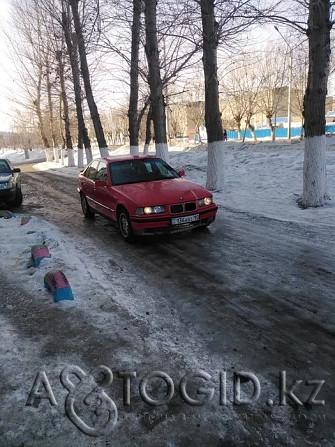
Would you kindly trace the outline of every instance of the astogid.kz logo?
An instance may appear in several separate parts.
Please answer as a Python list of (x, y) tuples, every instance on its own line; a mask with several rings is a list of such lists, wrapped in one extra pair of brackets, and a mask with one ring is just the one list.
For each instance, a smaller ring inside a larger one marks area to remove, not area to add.
[[(81, 431), (86, 435), (95, 437), (109, 434), (115, 426), (118, 416), (118, 411), (115, 403), (104, 390), (110, 387), (113, 381), (113, 372), (107, 367), (102, 365), (87, 374), (80, 367), (72, 365), (64, 368), (60, 375), (60, 382), (68, 393), (65, 399), (65, 412), (70, 421)], [(227, 372), (219, 372), (218, 389), (218, 404), (223, 407), (229, 404), (238, 405), (254, 404), (261, 398), (261, 385), (256, 375), (250, 372), (235, 372), (233, 378), (231, 399), (227, 400)], [(138, 389), (139, 395), (142, 401), (151, 406), (155, 407), (168, 404), (176, 395), (174, 381), (167, 373), (160, 371), (153, 371), (144, 375), (139, 384)], [(212, 376), (204, 371), (200, 370), (188, 373), (181, 378), (178, 389), (180, 397), (185, 404), (195, 407), (203, 406), (212, 400), (215, 394), (215, 388), (210, 385)], [(267, 399), (265, 402), (267, 406), (286, 405), (288, 400), (297, 406), (323, 406), (325, 401), (316, 399), (324, 383), (324, 380), (306, 380), (305, 385), (312, 388), (308, 398), (303, 400), (297, 396), (298, 387), (303, 384), (303, 380), (297, 380), (288, 387), (287, 382), (286, 371), (280, 371), (279, 376), (279, 391), (278, 400)], [(47, 399), (52, 406), (57, 406), (57, 402), (45, 371), (38, 371), (25, 406), (38, 407), (42, 399)], [(137, 378), (137, 373), (133, 371), (118, 371), (117, 376), (122, 387), (123, 406), (131, 406), (131, 381)], [(156, 381), (164, 384), (165, 392), (153, 396), (152, 384)], [(249, 383), (248, 392), (244, 391), (242, 397), (241, 392), (244, 383)]]
[[(65, 401), (65, 411), (67, 416), (74, 425), (86, 435), (97, 437), (103, 435), (109, 434), (116, 424), (118, 414), (116, 406), (114, 402), (106, 393), (102, 387), (106, 387), (112, 384), (113, 378), (113, 373), (107, 366), (100, 366), (87, 375), (82, 369), (77, 366), (69, 366), (62, 370), (60, 376), (60, 380), (63, 386), (68, 392)], [(45, 372), (41, 370), (37, 375), (27, 401), (26, 406), (39, 406), (40, 399), (48, 399), (52, 406), (56, 406), (57, 402)], [(88, 425), (77, 413), (78, 410), (90, 418), (92, 426)], [(70, 379), (71, 375), (75, 377), (75, 383)], [(40, 391), (41, 387), (45, 390)]]

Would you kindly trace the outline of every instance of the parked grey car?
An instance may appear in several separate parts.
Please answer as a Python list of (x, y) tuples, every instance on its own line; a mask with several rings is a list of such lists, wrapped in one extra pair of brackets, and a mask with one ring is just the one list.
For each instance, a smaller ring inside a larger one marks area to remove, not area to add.
[(8, 159), (0, 159), (0, 203), (4, 203), (9, 206), (16, 207), (20, 206), (23, 198), (22, 194), (21, 185), (21, 178), (20, 169), (14, 167)]

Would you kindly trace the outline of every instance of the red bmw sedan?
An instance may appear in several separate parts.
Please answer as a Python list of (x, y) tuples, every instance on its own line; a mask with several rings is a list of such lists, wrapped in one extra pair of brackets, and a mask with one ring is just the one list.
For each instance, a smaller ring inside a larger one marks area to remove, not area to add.
[(129, 242), (134, 240), (137, 235), (147, 235), (173, 233), (187, 230), (197, 227), (206, 227), (214, 221), (218, 207), (213, 202), (211, 193), (201, 186), (182, 178), (184, 171), (177, 172), (163, 160), (154, 156), (139, 156), (106, 157), (94, 160), (79, 174), (79, 182), (78, 191), (80, 195), (82, 210), (86, 217), (93, 217), (96, 212), (113, 220), (117, 224), (123, 239)]

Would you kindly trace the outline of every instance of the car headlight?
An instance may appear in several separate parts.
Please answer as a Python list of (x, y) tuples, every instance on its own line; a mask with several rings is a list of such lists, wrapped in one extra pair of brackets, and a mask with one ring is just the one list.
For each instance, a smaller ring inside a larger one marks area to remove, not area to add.
[(9, 182), (1, 183), (0, 185), (0, 189), (4, 190), (13, 188), (14, 186), (15, 188), (15, 184), (11, 179)]
[(136, 209), (135, 214), (140, 215), (147, 214), (145, 215), (151, 214), (155, 214), (164, 213), (165, 211), (165, 207), (163, 206), (149, 206), (151, 207), (138, 208)]
[(199, 202), (199, 206), (206, 206), (211, 205), (213, 201), (212, 202), (212, 197), (205, 197), (207, 198), (199, 199), (198, 204)]

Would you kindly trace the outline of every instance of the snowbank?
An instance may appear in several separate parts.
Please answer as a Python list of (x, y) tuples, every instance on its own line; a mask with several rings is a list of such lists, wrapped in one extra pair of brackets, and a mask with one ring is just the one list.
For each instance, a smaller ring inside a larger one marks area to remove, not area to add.
[[(253, 143), (227, 142), (225, 149), (225, 183), (222, 191), (213, 193), (215, 200), (221, 207), (275, 219), (319, 225), (335, 226), (335, 136), (331, 136), (327, 138), (328, 147), (327, 158), (328, 192), (331, 199), (323, 208), (302, 210), (296, 203), (302, 192), (302, 174), (304, 150), (304, 142), (296, 140), (291, 143), (286, 141), (280, 142), (267, 142)], [(206, 185), (206, 173), (207, 153), (205, 145), (183, 145), (170, 147), (170, 164), (177, 169), (185, 169), (187, 179)], [(42, 170), (48, 170), (59, 175), (77, 177), (80, 169), (63, 166), (59, 163), (49, 162), (34, 164), (35, 169)], [(18, 164), (24, 156), (24, 151), (7, 153), (6, 156)], [(111, 155), (129, 154), (129, 149), (126, 145), (109, 151)], [(40, 151), (32, 152), (31, 159), (41, 157)], [(94, 157), (100, 157), (97, 148), (94, 152)]]

